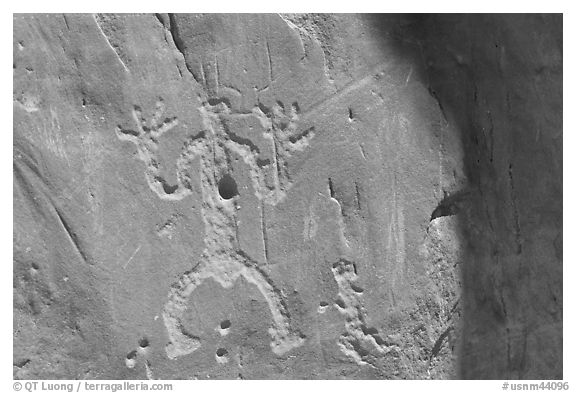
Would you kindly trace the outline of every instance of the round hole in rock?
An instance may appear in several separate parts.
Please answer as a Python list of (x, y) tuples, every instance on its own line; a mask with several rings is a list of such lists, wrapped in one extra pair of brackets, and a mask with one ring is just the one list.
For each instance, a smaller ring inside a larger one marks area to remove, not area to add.
[(224, 330), (225, 329), (226, 329), (230, 328), (231, 324), (232, 323), (228, 320), (225, 320), (220, 323), (220, 328)]
[(145, 348), (149, 346), (149, 341), (148, 339), (144, 337), (139, 340), (139, 345), (141, 348)]
[(216, 354), (218, 357), (222, 357), (227, 355), (228, 353), (228, 351), (224, 348), (218, 348), (216, 352)]
[(232, 198), (238, 194), (238, 189), (237, 185), (235, 181), (229, 174), (225, 174), (220, 180), (218, 185), (218, 189), (219, 193), (222, 198), (227, 200)]

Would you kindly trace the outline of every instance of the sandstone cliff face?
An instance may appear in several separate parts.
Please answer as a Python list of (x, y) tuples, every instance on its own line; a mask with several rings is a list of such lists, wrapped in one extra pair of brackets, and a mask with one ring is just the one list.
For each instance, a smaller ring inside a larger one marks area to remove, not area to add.
[[(561, 44), (555, 48), (557, 33), (545, 31), (552, 19), (488, 17), (484, 20), (431, 17), (340, 15), (15, 15), (14, 23), (14, 378), (196, 379), (215, 378), (429, 378), (558, 377), (561, 367), (548, 362), (561, 360), (561, 187)], [(495, 25), (495, 37), (506, 49), (497, 55), (480, 33), (487, 21)], [(521, 32), (532, 28), (543, 41), (535, 55)], [(547, 359), (531, 355), (547, 346)], [(546, 101), (534, 92), (546, 89)], [(458, 41), (459, 29), (470, 34)]]
[(562, 379), (562, 40), (562, 15), (512, 15), (462, 16), (428, 16), (413, 25), (427, 50), (431, 91), (439, 100), (449, 121), (459, 130), (464, 145), (466, 171), (473, 191), (461, 220), (467, 220), (465, 237), (470, 246), (463, 267), (464, 309), (460, 371), (464, 378), (537, 379)]

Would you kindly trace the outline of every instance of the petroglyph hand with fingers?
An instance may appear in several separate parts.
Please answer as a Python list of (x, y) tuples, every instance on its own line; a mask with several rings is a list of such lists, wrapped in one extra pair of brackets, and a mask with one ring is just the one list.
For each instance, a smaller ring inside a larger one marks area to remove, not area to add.
[(143, 118), (142, 111), (139, 106), (134, 106), (132, 110), (133, 119), (137, 126), (136, 130), (129, 129), (118, 126), (116, 129), (116, 134), (120, 140), (132, 142), (136, 145), (140, 159), (146, 165), (145, 172), (145, 176), (149, 186), (161, 199), (168, 200), (181, 200), (191, 192), (183, 186), (178, 178), (179, 185), (173, 186), (169, 185), (165, 179), (160, 175), (159, 161), (157, 153), (158, 149), (158, 141), (161, 136), (178, 125), (177, 117), (161, 119), (166, 109), (162, 98), (156, 102), (156, 109), (149, 123), (145, 118)]

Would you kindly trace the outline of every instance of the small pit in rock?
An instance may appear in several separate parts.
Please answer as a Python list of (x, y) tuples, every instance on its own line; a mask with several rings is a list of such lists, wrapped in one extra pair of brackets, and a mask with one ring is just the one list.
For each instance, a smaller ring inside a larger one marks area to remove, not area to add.
[(139, 340), (139, 347), (143, 349), (148, 347), (149, 345), (149, 341), (148, 339), (144, 337)]
[(239, 194), (238, 193), (238, 188), (236, 183), (234, 179), (229, 174), (225, 174), (220, 180), (218, 186), (218, 190), (220, 195), (223, 199), (228, 200)]
[(324, 313), (329, 305), (329, 303), (325, 301), (321, 301), (318, 308), (318, 312), (320, 313)]
[(227, 363), (228, 361), (227, 354), (228, 356), (228, 351), (224, 348), (218, 348), (216, 352), (216, 359), (218, 363), (223, 364)]
[(126, 355), (125, 363), (126, 367), (130, 369), (134, 368), (134, 367), (136, 363), (137, 352), (136, 351), (132, 351)]
[(226, 320), (228, 319), (221, 321), (221, 322), (216, 330), (220, 333), (221, 336), (226, 336), (229, 332), (230, 326), (231, 328), (231, 324), (230, 320)]
[(355, 116), (353, 111), (352, 108), (348, 108), (348, 120), (349, 122), (353, 122)]
[(220, 328), (224, 330), (227, 329), (229, 329), (231, 325), (231, 322), (229, 320), (225, 320), (220, 323)]

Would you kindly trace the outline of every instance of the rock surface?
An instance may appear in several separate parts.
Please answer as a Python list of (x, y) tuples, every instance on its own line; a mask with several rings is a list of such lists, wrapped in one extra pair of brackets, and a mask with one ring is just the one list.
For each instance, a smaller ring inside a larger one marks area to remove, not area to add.
[(532, 379), (562, 379), (562, 288), (562, 50), (562, 15), (507, 15), (469, 16), (435, 16), (419, 20), (414, 29), (427, 49), (432, 93), (438, 97), (450, 123), (460, 131), (466, 156), (465, 164), (472, 191), (466, 208), (460, 218), (468, 224), (465, 236), (469, 244), (466, 261), (463, 265), (464, 310), (460, 367), (463, 378)]
[[(562, 98), (562, 50), (557, 17), (473, 17), (342, 15), (267, 15), (100, 14), (94, 15), (14, 15), (14, 377), (20, 379), (218, 379), (339, 378), (561, 378), (562, 308)], [(521, 35), (528, 30), (541, 39), (534, 53), (534, 40)], [(487, 25), (494, 27), (492, 38), (482, 34)], [(492, 49), (494, 40), (506, 49)]]

